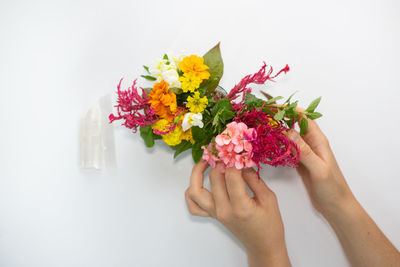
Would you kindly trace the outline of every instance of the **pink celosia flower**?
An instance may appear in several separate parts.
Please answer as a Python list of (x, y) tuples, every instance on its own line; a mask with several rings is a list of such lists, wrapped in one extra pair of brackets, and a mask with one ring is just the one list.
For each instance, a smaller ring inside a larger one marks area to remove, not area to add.
[(121, 79), (118, 85), (117, 90), (118, 98), (116, 107), (118, 115), (116, 116), (112, 114), (109, 115), (110, 124), (111, 123), (116, 120), (124, 120), (123, 125), (128, 128), (136, 132), (139, 126), (143, 126), (150, 125), (156, 122), (158, 118), (148, 102), (148, 95), (142, 87), (142, 95), (139, 95), (138, 90), (136, 87), (136, 79), (133, 83), (133, 85), (126, 90), (120, 90), (121, 85), (122, 79)]

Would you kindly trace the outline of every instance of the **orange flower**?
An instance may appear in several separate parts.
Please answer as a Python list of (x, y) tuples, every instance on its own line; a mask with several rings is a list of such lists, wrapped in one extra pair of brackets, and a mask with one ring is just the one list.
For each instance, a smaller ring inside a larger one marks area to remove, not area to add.
[(210, 77), (210, 73), (206, 70), (210, 68), (208, 66), (204, 64), (204, 58), (196, 56), (197, 55), (192, 55), (188, 57), (184, 57), (182, 61), (178, 64), (183, 73), (193, 73), (199, 78), (202, 80), (207, 79)]
[(159, 83), (156, 83), (153, 88), (149, 95), (149, 102), (151, 106), (155, 111), (155, 112), (160, 118), (165, 119), (172, 122), (175, 114), (177, 110), (177, 106), (176, 95), (173, 93), (168, 91), (169, 84), (163, 80)]

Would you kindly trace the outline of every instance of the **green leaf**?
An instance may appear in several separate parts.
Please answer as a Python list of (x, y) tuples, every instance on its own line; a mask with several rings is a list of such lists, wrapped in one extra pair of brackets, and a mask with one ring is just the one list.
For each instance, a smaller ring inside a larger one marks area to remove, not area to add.
[(321, 100), (321, 97), (318, 98), (312, 101), (308, 107), (307, 107), (306, 111), (309, 113), (313, 113), (319, 104)]
[(153, 139), (156, 140), (162, 139), (162, 136), (158, 135), (153, 133)]
[(246, 93), (244, 102), (248, 107), (261, 106), (264, 102), (264, 101), (258, 98), (254, 95), (250, 93)]
[(287, 116), (291, 118), (295, 118), (298, 117), (299, 114), (292, 108), (288, 109), (287, 109), (285, 113), (285, 116)]
[[(183, 92), (181, 88), (171, 87), (168, 90), (168, 92), (172, 92), (172, 93), (176, 94), (177, 100), (177, 102), (179, 97), (183, 98), (182, 101), (184, 101), (185, 103), (188, 95), (189, 94), (183, 94)], [(180, 104), (178, 101), (178, 106), (182, 105), (182, 102)]]
[(222, 99), (216, 103), (214, 107), (213, 107), (211, 111), (212, 115), (218, 114), (217, 113), (218, 111), (222, 109), (230, 110), (232, 108), (232, 104), (230, 103), (229, 99), (224, 98)]
[(273, 98), (272, 98), (265, 102), (265, 104), (268, 104), (266, 105), (277, 103), (275, 102), (281, 99), (283, 99), (283, 98), (282, 96), (278, 96)]
[(308, 120), (306, 118), (302, 118), (300, 122), (300, 134), (301, 136), (305, 134), (307, 130), (308, 126)]
[(141, 77), (146, 79), (150, 81), (154, 81), (158, 79), (154, 77), (149, 75), (141, 75)]
[(220, 50), (220, 43), (219, 43), (211, 49), (203, 56), (204, 58), (204, 64), (208, 66), (209, 68), (208, 70), (210, 74), (210, 76), (208, 80), (204, 80), (202, 84), (200, 85), (200, 89), (198, 90), (203, 90), (207, 95), (213, 92), (218, 85), (221, 78), (222, 79), (224, 66)]
[(178, 122), (179, 122), (181, 117), (183, 114), (182, 112), (181, 114), (174, 118), (174, 124), (178, 124)]
[(297, 93), (297, 91), (295, 92), (289, 96), (289, 98), (284, 102), (286, 103), (290, 103), (291, 98)]
[(246, 93), (244, 102), (247, 106), (248, 105), (252, 103), (257, 101), (258, 99), (255, 95), (250, 93)]
[(168, 55), (166, 54), (164, 54), (163, 59), (165, 60), (169, 60)]
[(261, 90), (260, 91), (267, 99), (268, 100), (272, 99), (273, 97), (267, 93)]
[(193, 126), (192, 128), (191, 126), (192, 131), (192, 135), (194, 140), (197, 142), (202, 142), (205, 138), (206, 140), (207, 135), (204, 129), (197, 126)]
[(149, 71), (149, 67), (144, 65), (143, 64), (143, 68), (148, 72), (146, 73), (151, 73)]
[(234, 119), (233, 118), (235, 114), (233, 111), (224, 109), (222, 110), (221, 111), (219, 115), (219, 119), (220, 119), (222, 123), (224, 123), (228, 120)]
[(285, 110), (280, 110), (275, 114), (274, 118), (277, 122), (278, 121), (282, 119), (283, 119), (283, 118), (285, 114)]
[(269, 108), (271, 107), (265, 107), (263, 108), (263, 112), (264, 112), (270, 115), (274, 116), (276, 114)]
[(218, 108), (218, 109), (222, 108), (227, 109), (231, 109), (232, 107), (232, 105), (230, 101), (228, 100), (230, 99), (225, 98), (223, 99), (222, 99), (216, 103), (216, 105)]
[(192, 143), (188, 141), (183, 140), (180, 144), (176, 146), (176, 150), (174, 154), (174, 158), (175, 158), (180, 154), (185, 151), (191, 148), (192, 147)]
[(306, 115), (309, 119), (314, 120), (319, 118), (322, 117), (322, 114), (318, 112), (314, 112), (312, 113), (307, 113)]
[(192, 156), (195, 163), (199, 162), (201, 159), (203, 155), (203, 149), (201, 148), (201, 144), (199, 143), (195, 143), (192, 148)]
[(294, 120), (293, 122), (293, 119), (287, 119), (289, 120), (285, 120), (285, 122), (291, 130), (291, 128), (292, 128)]
[(292, 103), (288, 106), (289, 109), (293, 109), (297, 107), (298, 103), (298, 101), (296, 101)]
[(219, 113), (217, 113), (214, 117), (212, 124), (215, 126), (217, 126), (219, 122)]
[(153, 147), (154, 145), (154, 141), (153, 130), (150, 125), (148, 125), (144, 127), (140, 127), (140, 135), (143, 139), (147, 147)]

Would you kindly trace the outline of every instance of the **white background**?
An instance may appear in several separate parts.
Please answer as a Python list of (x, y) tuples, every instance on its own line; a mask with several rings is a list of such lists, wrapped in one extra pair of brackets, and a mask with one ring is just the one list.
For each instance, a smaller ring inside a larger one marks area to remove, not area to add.
[[(396, 0), (332, 1), (307, 0), (301, 1), (142, 1), (0, 1), (0, 242), (0, 266), (246, 266), (246, 257), (243, 248), (220, 224), (210, 219), (192, 218), (186, 209), (183, 195), (193, 163), (188, 153), (175, 161), (167, 147), (159, 144), (153, 149), (146, 149), (141, 138), (115, 123), (115, 132), (118, 168), (113, 170), (83, 171), (78, 168), (78, 132), (79, 120), (101, 95), (115, 92), (119, 79), (125, 76), (125, 88), (142, 72), (142, 66), (170, 51), (203, 54), (220, 40), (225, 66), (222, 86), (229, 89), (245, 75), (256, 72), (264, 60), (278, 69), (288, 63), (292, 70), (267, 87), (272, 94), (286, 96), (297, 90), (297, 97), (304, 106), (317, 96), (323, 97), (319, 110), (325, 115), (318, 122), (328, 137), (347, 180), (358, 199), (393, 243), (400, 248), (399, 114), (400, 66), (400, 2)], [(349, 266), (333, 231), (313, 209), (300, 179), (293, 169), (264, 167), (262, 177), (277, 194), (285, 225), (288, 249), (293, 266)]]

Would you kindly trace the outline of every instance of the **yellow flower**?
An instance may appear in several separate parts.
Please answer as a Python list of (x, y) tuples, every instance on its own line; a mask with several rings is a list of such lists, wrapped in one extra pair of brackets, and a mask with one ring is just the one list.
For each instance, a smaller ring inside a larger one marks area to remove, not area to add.
[(181, 135), (182, 140), (190, 141), (193, 145), (194, 144), (194, 140), (192, 134), (191, 127), (190, 129), (184, 132), (183, 131), (182, 137)]
[(199, 87), (202, 81), (195, 73), (191, 72), (186, 72), (188, 73), (184, 73), (184, 75), (179, 78), (179, 80), (181, 83), (181, 87), (184, 93), (185, 92), (189, 92), (187, 91), (193, 92)]
[(270, 124), (274, 126), (279, 124), (276, 122), (278, 121), (273, 120), (275, 119), (269, 118)]
[[(183, 131), (181, 127), (175, 127), (174, 131), (171, 132), (161, 136), (165, 143), (166, 143), (170, 146), (174, 146), (179, 144), (182, 140), (182, 137)], [(161, 119), (154, 124), (153, 123), (152, 128), (164, 132), (168, 131), (167, 125), (168, 126), (172, 126), (172, 123), (165, 119)]]
[(196, 56), (197, 55), (192, 55), (188, 57), (184, 57), (182, 61), (178, 64), (183, 73), (193, 73), (199, 78), (202, 80), (207, 79), (210, 77), (210, 73), (206, 70), (210, 67), (204, 64), (204, 58)]
[(182, 140), (182, 134), (183, 132), (181, 128), (180, 127), (176, 127), (173, 132), (167, 134), (162, 137), (165, 142), (166, 143), (171, 146), (174, 146), (180, 144)]
[(186, 107), (189, 108), (190, 111), (194, 113), (199, 113), (203, 111), (206, 107), (208, 103), (208, 101), (207, 97), (200, 97), (200, 94), (197, 90), (195, 93), (194, 91), (194, 96), (188, 96), (187, 98), (187, 102)]

